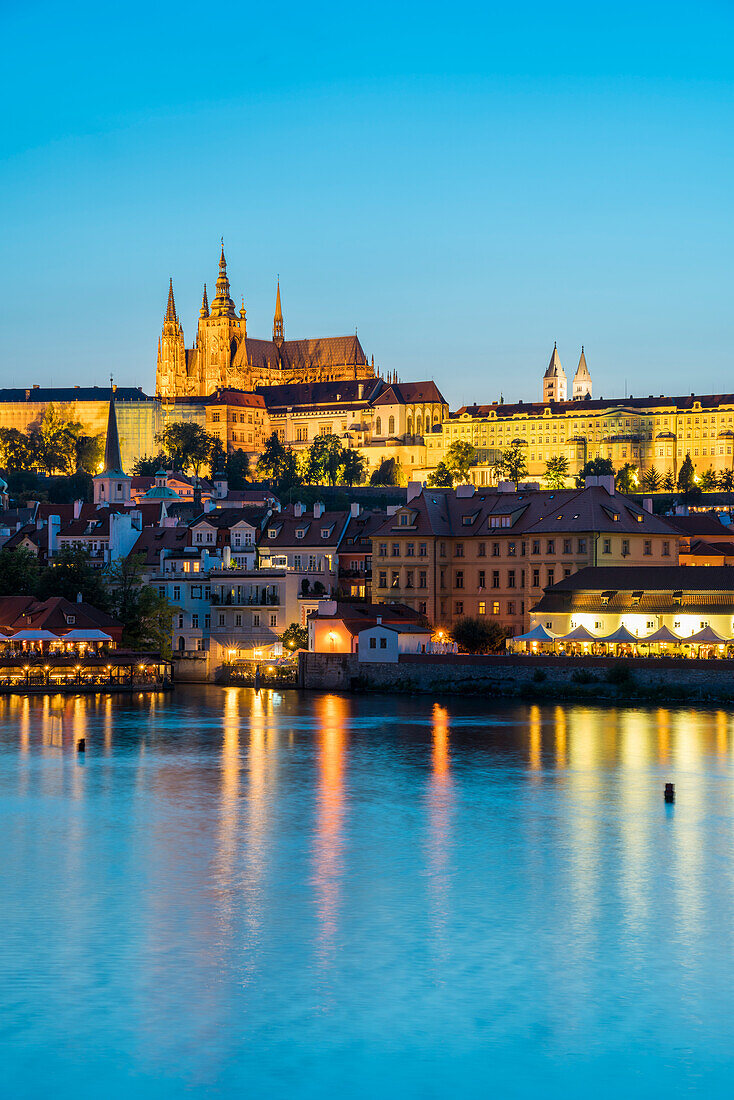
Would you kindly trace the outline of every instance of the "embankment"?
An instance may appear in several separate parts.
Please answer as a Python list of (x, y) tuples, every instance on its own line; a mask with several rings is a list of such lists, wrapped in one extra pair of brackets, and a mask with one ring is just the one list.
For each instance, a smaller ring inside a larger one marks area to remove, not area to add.
[(682, 701), (734, 701), (734, 662), (722, 660), (577, 658), (498, 656), (474, 657), (463, 655), (436, 657), (405, 655), (396, 663), (359, 663), (355, 655), (312, 653), (301, 653), (299, 657), (299, 686), (306, 690), (334, 690), (360, 692), (394, 692), (439, 694), (454, 693), (530, 699), (552, 699)]

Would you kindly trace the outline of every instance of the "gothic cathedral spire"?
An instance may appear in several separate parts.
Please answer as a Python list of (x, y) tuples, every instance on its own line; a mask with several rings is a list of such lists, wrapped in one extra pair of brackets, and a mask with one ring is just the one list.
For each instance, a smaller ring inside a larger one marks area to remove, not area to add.
[(219, 273), (216, 284), (216, 295), (211, 302), (211, 317), (236, 317), (235, 306), (230, 294), (230, 285), (227, 273), (227, 267), (222, 239), (221, 253), (219, 263)]
[(284, 328), (279, 281), (278, 277), (277, 287), (276, 300), (273, 328), (273, 341), (279, 348), (284, 340)]

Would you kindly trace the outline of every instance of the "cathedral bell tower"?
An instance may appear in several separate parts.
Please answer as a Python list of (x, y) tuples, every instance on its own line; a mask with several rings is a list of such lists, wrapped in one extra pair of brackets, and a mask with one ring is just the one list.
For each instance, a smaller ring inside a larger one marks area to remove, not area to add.
[(103, 470), (93, 478), (94, 500), (96, 505), (113, 504), (129, 505), (131, 501), (131, 478), (123, 471), (121, 459), (119, 437), (114, 398), (114, 386), (111, 385)]
[(244, 303), (238, 317), (231, 295), (224, 248), (222, 243), (216, 291), (209, 310), (205, 286), (196, 340), (199, 366), (199, 394), (206, 396), (223, 386), (239, 386), (242, 380), (232, 369), (240, 342), (246, 335), (246, 325)]
[(273, 341), (277, 346), (280, 349), (284, 341), (284, 328), (279, 281), (278, 277), (277, 287), (276, 300), (273, 328)]
[(186, 358), (183, 329), (177, 316), (171, 278), (169, 285), (169, 291), (167, 307), (163, 323), (162, 334), (159, 340), (156, 375), (156, 393), (163, 398), (173, 398), (178, 394), (186, 392)]

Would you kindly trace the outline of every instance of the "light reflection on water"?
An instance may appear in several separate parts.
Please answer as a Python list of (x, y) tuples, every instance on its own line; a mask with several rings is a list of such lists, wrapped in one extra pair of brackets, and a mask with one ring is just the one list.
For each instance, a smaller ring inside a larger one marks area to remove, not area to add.
[[(0, 697), (0, 808), (3, 830), (0, 972), (4, 1096), (238, 1095), (247, 1090), (281, 1096), (364, 1096), (545, 1095), (729, 1095), (734, 1044), (732, 977), (734, 716), (730, 711), (494, 705), (484, 700), (338, 696), (205, 688), (152, 697)], [(664, 781), (677, 785), (676, 807), (663, 806)], [(85, 757), (73, 748), (82, 735), (88, 741)]]

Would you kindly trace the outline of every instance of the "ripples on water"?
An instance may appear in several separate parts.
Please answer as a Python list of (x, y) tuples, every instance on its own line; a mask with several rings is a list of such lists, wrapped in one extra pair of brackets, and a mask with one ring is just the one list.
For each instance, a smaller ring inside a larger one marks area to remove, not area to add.
[[(2, 829), (0, 940), (2, 1095), (13, 1097), (236, 1095), (372, 1097), (731, 1095), (733, 1058), (734, 716), (728, 711), (609, 709), (492, 705), (489, 701), (311, 695), (202, 687), (151, 698), (0, 698), (0, 809)], [(665, 808), (661, 793), (667, 779), (676, 781), (677, 805)], [(88, 739), (85, 758), (72, 749), (79, 736)]]

